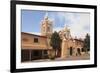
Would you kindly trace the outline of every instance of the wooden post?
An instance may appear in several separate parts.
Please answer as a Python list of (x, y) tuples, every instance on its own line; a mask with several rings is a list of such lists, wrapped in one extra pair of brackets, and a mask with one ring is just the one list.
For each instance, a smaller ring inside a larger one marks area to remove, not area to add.
[(42, 60), (44, 57), (44, 50), (42, 50)]
[(30, 58), (30, 62), (31, 60), (31, 50), (29, 50)]

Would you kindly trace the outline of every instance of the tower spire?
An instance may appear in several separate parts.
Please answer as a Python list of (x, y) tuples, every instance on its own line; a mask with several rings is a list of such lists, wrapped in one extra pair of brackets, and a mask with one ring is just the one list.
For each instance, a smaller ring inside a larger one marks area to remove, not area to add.
[(48, 12), (45, 12), (44, 18), (42, 22), (41, 29), (41, 34), (44, 36), (51, 37), (52, 31), (53, 33), (53, 28), (52, 23), (48, 16)]
[(64, 28), (65, 32), (68, 28), (66, 27), (68, 27), (66, 23), (64, 26)]
[(47, 11), (44, 17), (44, 19), (48, 19), (48, 13)]

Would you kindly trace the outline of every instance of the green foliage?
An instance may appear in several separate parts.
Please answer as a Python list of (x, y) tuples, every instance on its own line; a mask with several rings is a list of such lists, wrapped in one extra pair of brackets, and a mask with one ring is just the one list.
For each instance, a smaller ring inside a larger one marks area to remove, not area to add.
[(57, 50), (55, 49), (60, 49), (61, 47), (61, 40), (59, 34), (55, 31), (52, 35), (51, 37), (50, 44), (53, 48), (53, 49)]
[(85, 52), (90, 51), (90, 35), (88, 34), (86, 34), (86, 36), (84, 40), (84, 44), (83, 49), (84, 47)]

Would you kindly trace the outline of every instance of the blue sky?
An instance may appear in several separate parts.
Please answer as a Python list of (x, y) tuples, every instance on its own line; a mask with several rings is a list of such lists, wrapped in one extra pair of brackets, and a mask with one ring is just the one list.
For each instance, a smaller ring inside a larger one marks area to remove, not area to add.
[(48, 13), (48, 16), (51, 21), (53, 21), (53, 27), (54, 31), (58, 31), (64, 28), (65, 25), (68, 26), (69, 30), (70, 29), (72, 37), (73, 36), (83, 37), (85, 34), (90, 32), (90, 14), (88, 13), (82, 13), (68, 12), (62, 12), (48, 11), (29, 10), (21, 10), (21, 23), (22, 27), (21, 28), (22, 32), (27, 32), (36, 33), (40, 33), (40, 25), (42, 24), (40, 24), (44, 17), (45, 17), (46, 13)]

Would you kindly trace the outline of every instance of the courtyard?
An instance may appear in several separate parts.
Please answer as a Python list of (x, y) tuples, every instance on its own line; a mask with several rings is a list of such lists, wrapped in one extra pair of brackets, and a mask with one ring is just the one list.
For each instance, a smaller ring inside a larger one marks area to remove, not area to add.
[[(75, 61), (80, 60), (89, 60), (90, 58), (90, 54), (83, 54), (85, 55), (73, 56), (68, 56), (67, 58), (63, 59), (60, 57), (53, 59), (55, 60), (47, 59), (41, 59), (37, 60), (29, 61), (28, 62), (49, 62), (62, 61), (73, 61), (77, 60)], [(27, 63), (27, 60), (26, 62)], [(25, 62), (24, 62), (24, 63), (25, 63)]]

